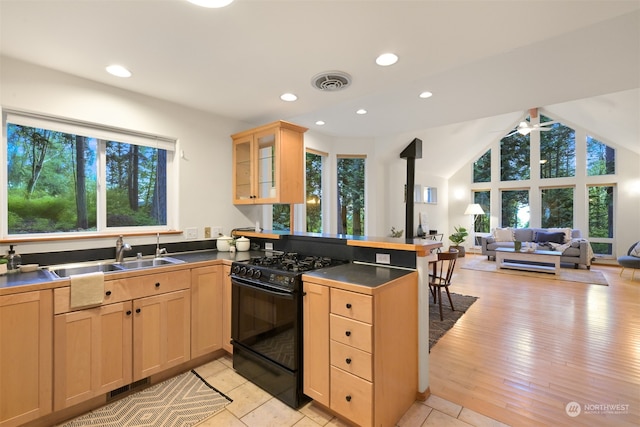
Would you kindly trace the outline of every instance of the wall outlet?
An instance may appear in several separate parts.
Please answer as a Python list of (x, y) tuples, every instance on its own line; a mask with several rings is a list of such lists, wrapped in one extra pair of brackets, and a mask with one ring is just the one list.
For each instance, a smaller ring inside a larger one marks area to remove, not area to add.
[(189, 240), (193, 240), (197, 239), (197, 228), (193, 227), (189, 228), (186, 228), (186, 239)]
[(222, 236), (222, 227), (220, 226), (214, 226), (212, 227), (211, 228), (211, 233), (213, 238), (218, 238), (221, 234)]
[(211, 227), (205, 227), (204, 230), (204, 237), (207, 239), (211, 238)]
[(376, 253), (376, 263), (379, 264), (390, 264), (390, 254), (388, 254)]
[(266, 242), (265, 245), (265, 250), (273, 250), (273, 243)]

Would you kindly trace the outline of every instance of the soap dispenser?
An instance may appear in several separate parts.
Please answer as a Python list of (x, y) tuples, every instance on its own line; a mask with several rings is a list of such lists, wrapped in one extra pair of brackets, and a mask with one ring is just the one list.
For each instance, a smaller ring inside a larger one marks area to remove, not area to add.
[(9, 271), (18, 269), (20, 267), (21, 263), (21, 256), (14, 251), (13, 246), (14, 245), (10, 245), (10, 249), (8, 253), (7, 260), (8, 258), (7, 268)]

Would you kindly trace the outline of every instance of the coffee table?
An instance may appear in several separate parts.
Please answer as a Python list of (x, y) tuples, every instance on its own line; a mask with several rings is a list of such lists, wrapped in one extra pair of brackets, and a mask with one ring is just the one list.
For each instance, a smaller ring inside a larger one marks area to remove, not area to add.
[(496, 248), (496, 262), (499, 268), (504, 269), (511, 269), (536, 272), (542, 272), (559, 274), (560, 266), (560, 258), (562, 253), (558, 251), (537, 250), (532, 252), (528, 252), (524, 250), (516, 251), (512, 248)]

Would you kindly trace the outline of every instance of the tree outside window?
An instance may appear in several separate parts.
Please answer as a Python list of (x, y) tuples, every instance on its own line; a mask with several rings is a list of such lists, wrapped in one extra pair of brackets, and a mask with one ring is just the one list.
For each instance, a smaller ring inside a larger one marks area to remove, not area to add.
[(587, 176), (609, 175), (615, 173), (615, 149), (587, 135)]
[[(168, 155), (166, 150), (152, 147), (153, 141), (148, 142), (149, 146), (124, 142), (116, 142), (89, 136), (76, 132), (54, 130), (50, 128), (72, 129), (78, 126), (26, 117), (21, 119), (31, 123), (42, 121), (43, 126), (31, 126), (6, 120), (7, 144), (7, 234), (79, 233), (100, 231), (110, 227), (167, 226), (167, 175)], [(104, 165), (106, 183), (98, 185), (101, 178), (97, 172), (99, 163)], [(97, 200), (106, 200), (105, 206), (99, 211)], [(118, 133), (100, 129), (96, 133)], [(90, 135), (92, 130), (80, 127)], [(138, 136), (132, 138), (143, 139)]]
[(530, 179), (530, 141), (528, 135), (522, 135), (517, 132), (513, 132), (510, 136), (505, 137), (500, 141), (501, 181), (517, 181)]
[(322, 156), (316, 153), (306, 152), (306, 232), (322, 233)]
[(486, 190), (484, 191), (474, 191), (473, 194), (474, 203), (476, 203), (480, 205), (485, 213), (484, 215), (477, 215), (475, 219), (474, 228), (474, 232), (485, 233), (490, 233), (490, 190)]
[[(540, 132), (540, 177), (544, 178), (575, 177), (575, 131), (572, 129), (559, 123), (555, 123), (547, 127), (548, 131)], [(543, 121), (549, 121), (547, 117), (542, 116)]]
[(574, 187), (569, 188), (550, 188), (541, 190), (541, 198), (542, 202), (541, 211), (541, 226), (544, 228), (555, 228), (564, 227), (573, 228), (573, 213)]
[[(590, 186), (588, 190), (589, 204), (588, 210), (589, 232), (589, 238), (602, 239), (608, 240), (613, 238), (613, 232), (614, 226), (613, 222), (614, 214), (614, 186)], [(604, 242), (592, 242), (591, 245), (595, 254), (609, 255), (613, 253), (612, 243)]]
[(365, 207), (364, 209), (365, 195), (365, 157), (338, 157), (337, 165), (338, 197), (338, 234), (364, 235)]
[(525, 228), (529, 227), (530, 214), (529, 199), (529, 190), (502, 190), (502, 214), (501, 218), (502, 222), (502, 227)]
[(473, 183), (487, 182), (491, 182), (491, 150), (487, 150), (473, 165)]

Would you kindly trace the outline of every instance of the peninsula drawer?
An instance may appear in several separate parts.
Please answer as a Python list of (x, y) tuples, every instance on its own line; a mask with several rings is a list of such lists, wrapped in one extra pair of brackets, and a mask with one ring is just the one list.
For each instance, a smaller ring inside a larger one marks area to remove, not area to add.
[(330, 364), (343, 370), (369, 381), (373, 381), (372, 366), (372, 354), (356, 348), (335, 341), (331, 341), (330, 346)]
[(373, 319), (372, 302), (372, 298), (371, 296), (334, 288), (331, 288), (331, 312), (339, 315), (371, 324)]
[(331, 409), (360, 426), (371, 426), (373, 419), (373, 384), (358, 377), (350, 374), (332, 366), (330, 376), (331, 381), (330, 404)]
[(372, 351), (372, 327), (371, 325), (332, 314), (330, 314), (330, 339), (362, 350), (371, 353)]
[[(120, 281), (115, 280), (113, 281), (104, 281), (104, 298), (101, 305), (105, 305), (125, 301), (132, 299), (131, 295), (126, 285)], [(59, 288), (54, 289), (54, 314), (61, 314), (71, 311), (70, 306), (70, 287)]]
[(132, 299), (140, 298), (190, 288), (190, 270), (181, 270), (172, 272), (158, 273), (117, 280), (116, 281), (126, 288), (130, 294)]

